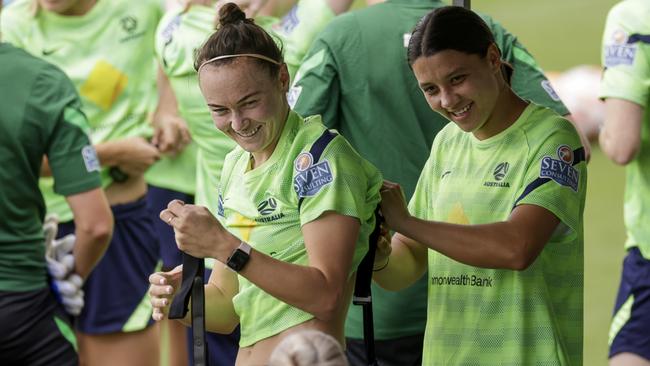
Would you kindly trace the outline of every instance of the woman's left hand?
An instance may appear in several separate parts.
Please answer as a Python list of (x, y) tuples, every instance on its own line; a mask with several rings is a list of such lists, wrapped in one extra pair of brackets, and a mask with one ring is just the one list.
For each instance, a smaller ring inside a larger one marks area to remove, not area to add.
[(168, 205), (167, 209), (163, 210), (159, 215), (160, 219), (173, 227), (178, 248), (182, 251), (197, 258), (214, 258), (224, 263), (232, 252), (238, 246), (240, 241), (221, 226), (219, 222), (210, 212), (206, 207), (187, 204), (179, 200), (173, 200)]
[(399, 184), (384, 180), (382, 187), (380, 191), (381, 197), (381, 210), (386, 222), (391, 229), (399, 232), (402, 224), (410, 215), (407, 208), (402, 190)]

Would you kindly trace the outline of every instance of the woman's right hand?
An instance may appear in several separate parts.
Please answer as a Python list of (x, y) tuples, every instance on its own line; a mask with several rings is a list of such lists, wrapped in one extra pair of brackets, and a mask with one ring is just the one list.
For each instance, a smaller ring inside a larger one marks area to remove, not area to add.
[(410, 216), (401, 187), (396, 183), (385, 180), (380, 191), (381, 197), (381, 211), (386, 223), (390, 229), (399, 232), (402, 225)]
[(150, 299), (153, 309), (152, 318), (156, 321), (161, 321), (166, 317), (173, 298), (176, 292), (180, 287), (182, 278), (182, 264), (167, 272), (158, 272), (154, 273), (149, 276), (150, 290), (149, 288)]

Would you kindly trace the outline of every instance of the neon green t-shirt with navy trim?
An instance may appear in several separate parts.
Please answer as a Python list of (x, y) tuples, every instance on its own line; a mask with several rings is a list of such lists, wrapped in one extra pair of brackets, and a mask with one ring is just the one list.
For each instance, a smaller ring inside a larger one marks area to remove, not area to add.
[[(360, 219), (361, 227), (353, 257), (350, 273), (354, 272), (368, 249), (368, 238), (374, 227), (374, 211), (380, 199), (379, 190), (383, 179), (377, 169), (357, 154), (342, 136), (337, 136), (327, 145), (317, 162), (309, 152), (312, 145), (325, 131), (319, 117), (302, 118), (294, 112), (290, 112), (275, 150), (269, 159), (257, 168), (250, 170), (250, 154), (238, 147), (226, 157), (219, 190), (218, 220), (233, 234), (259, 251), (280, 260), (299, 265), (308, 265), (307, 253), (301, 229), (302, 225), (318, 219), (326, 210)], [(240, 346), (245, 347), (312, 319), (313, 315), (284, 303), (268, 294), (243, 277), (239, 276), (239, 291), (232, 301), (240, 318), (241, 330)], [(299, 209), (299, 195), (304, 198)]]
[[(406, 49), (411, 32), (419, 20), (433, 9), (447, 5), (439, 0), (388, 0), (382, 3), (342, 14), (333, 19), (317, 37), (299, 69), (288, 98), (296, 112), (303, 115), (321, 115), (326, 126), (337, 129), (362, 156), (378, 167), (386, 179), (400, 183), (407, 198), (412, 195), (422, 168), (427, 160), (434, 136), (449, 122), (429, 107), (406, 60)], [(376, 339), (385, 340), (420, 335), (424, 332), (426, 317), (426, 280), (424, 276), (418, 282), (398, 292), (390, 292), (373, 283), (373, 313)], [(482, 16), (490, 28), (501, 51), (503, 59), (514, 66), (512, 89), (523, 98), (553, 109), (563, 115), (568, 113), (534, 59), (516, 37), (491, 18)], [(363, 315), (360, 307), (353, 307), (349, 310), (345, 336), (357, 339), (363, 339)]]
[(650, 259), (650, 227), (648, 223), (650, 208), (650, 2), (642, 0), (627, 0), (619, 3), (612, 8), (608, 15), (603, 38), (602, 61), (605, 68), (601, 84), (600, 97), (622, 99), (638, 104), (644, 108), (641, 132), (641, 146), (635, 159), (626, 165), (626, 183), (624, 203), (624, 217), (627, 234), (625, 248), (638, 247), (644, 258)]
[[(90, 123), (90, 136), (93, 144), (133, 136), (150, 137), (152, 132), (148, 119), (157, 98), (155, 86), (154, 35), (155, 28), (162, 14), (162, 2), (158, 0), (129, 1), (125, 0), (98, 1), (87, 14), (80, 16), (64, 16), (42, 10), (33, 16), (32, 0), (17, 0), (2, 10), (0, 24), (3, 39), (60, 67), (72, 81), (81, 98), (83, 111)], [(72, 220), (72, 214), (63, 197), (53, 193), (51, 179), (42, 179), (40, 186), (46, 200), (48, 212), (56, 213), (62, 221)], [(102, 170), (102, 186), (107, 187), (112, 181), (105, 166)]]
[(480, 141), (451, 122), (437, 136), (409, 206), (411, 213), (423, 219), (467, 225), (476, 225), (505, 221), (516, 206), (525, 204), (543, 207), (558, 217), (561, 222), (533, 264), (524, 271), (479, 268), (460, 263), (432, 250), (428, 250), (428, 313), (424, 344), (423, 365), (531, 365), (535, 364), (582, 365), (583, 313), (583, 216), (587, 177), (586, 163), (578, 134), (571, 123), (550, 110), (531, 103), (512, 126), (493, 137)]

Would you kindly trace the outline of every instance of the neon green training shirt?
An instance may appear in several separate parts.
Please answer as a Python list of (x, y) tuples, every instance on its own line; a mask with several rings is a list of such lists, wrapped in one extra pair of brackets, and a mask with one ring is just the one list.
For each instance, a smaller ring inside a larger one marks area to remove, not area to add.
[[(362, 156), (378, 167), (386, 179), (400, 183), (408, 200), (413, 194), (418, 178), (427, 159), (434, 136), (449, 122), (429, 107), (406, 60), (406, 48), (411, 32), (418, 21), (431, 10), (446, 5), (438, 0), (387, 0), (386, 2), (337, 16), (316, 39), (298, 73), (288, 100), (295, 102), (294, 110), (301, 115), (321, 115), (325, 125), (338, 130)], [(406, 289), (396, 292), (387, 291), (376, 285), (372, 284), (374, 328), (376, 338), (382, 340), (394, 339), (424, 334), (426, 319), (426, 279), (424, 275), (420, 281)], [(521, 97), (551, 108), (563, 115), (569, 113), (555, 93), (537, 63), (515, 36), (489, 17), (482, 16), (493, 33), (504, 60), (514, 66), (512, 88)], [(363, 339), (362, 312), (359, 306), (351, 306), (346, 325), (346, 338)]]
[[(337, 136), (325, 148), (319, 160), (315, 161), (309, 152), (313, 143), (326, 131), (318, 116), (304, 119), (291, 111), (271, 158), (258, 167), (250, 171), (250, 154), (239, 147), (228, 155), (225, 162), (220, 185), (218, 217), (225, 228), (260, 252), (286, 262), (301, 265), (308, 265), (308, 259), (301, 226), (318, 219), (326, 210), (357, 218), (361, 224), (360, 233), (355, 248), (350, 274), (355, 270), (368, 249), (368, 238), (374, 227), (374, 211), (380, 199), (379, 192), (382, 182), (381, 176), (377, 169), (357, 154), (342, 136)], [(240, 347), (246, 347), (311, 319), (313, 315), (284, 303), (265, 292), (243, 277), (239, 275), (239, 292), (233, 299), (235, 310), (240, 317), (241, 329)], [(299, 210), (299, 195), (303, 200)]]
[(614, 6), (609, 13), (604, 31), (602, 60), (605, 67), (601, 84), (600, 97), (621, 99), (636, 103), (644, 108), (640, 149), (635, 159), (626, 165), (626, 183), (624, 203), (624, 216), (627, 233), (625, 248), (638, 247), (644, 258), (650, 259), (650, 226), (648, 221), (650, 209), (650, 16), (650, 2), (642, 0), (625, 0)]
[(532, 265), (523, 271), (478, 268), (460, 263), (432, 250), (428, 250), (428, 314), (424, 344), (423, 365), (582, 365), (583, 309), (583, 220), (587, 173), (579, 137), (573, 125), (550, 110), (531, 103), (513, 125), (495, 136), (481, 141), (450, 123), (435, 138), (429, 159), (425, 166), (409, 206), (410, 212), (421, 219), (468, 225), (476, 225), (506, 221), (515, 207), (526, 204), (543, 207), (558, 217), (561, 221), (551, 238)]

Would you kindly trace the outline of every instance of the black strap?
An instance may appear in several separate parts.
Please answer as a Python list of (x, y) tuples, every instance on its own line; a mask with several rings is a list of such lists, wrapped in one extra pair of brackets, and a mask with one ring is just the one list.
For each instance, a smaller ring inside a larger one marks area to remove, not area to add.
[[(313, 160), (312, 164), (316, 164), (319, 160), (322, 154), (329, 143), (331, 141), (338, 135), (331, 131), (326, 129), (321, 135), (314, 143), (311, 148), (309, 152), (312, 156)], [(300, 210), (301, 205), (305, 197), (299, 197), (298, 204), (298, 210)]]
[(173, 300), (170, 309), (168, 319), (181, 319), (185, 317), (187, 313), (190, 298), (192, 298), (192, 317), (193, 351), (194, 364), (197, 366), (207, 366), (207, 351), (205, 343), (205, 308), (204, 285), (204, 277), (205, 265), (203, 259), (197, 258), (183, 252), (183, 273), (181, 287), (178, 293)]
[(360, 263), (357, 269), (353, 299), (353, 304), (362, 306), (363, 318), (363, 323), (364, 343), (366, 350), (366, 361), (369, 366), (378, 366), (375, 352), (374, 335), (374, 329), (372, 307), (371, 285), (374, 260), (378, 241), (380, 234), (380, 227), (383, 220), (378, 206), (375, 211), (375, 226), (369, 237), (369, 247), (368, 251)]
[[(369, 238), (369, 249), (357, 268), (353, 300), (354, 305), (361, 305), (363, 313), (364, 341), (366, 351), (366, 359), (369, 366), (378, 366), (375, 353), (371, 290), (372, 272), (375, 253), (380, 232), (380, 225), (383, 220), (378, 207), (375, 211), (375, 226)], [(327, 146), (338, 134), (326, 129), (319, 138), (314, 143), (309, 151), (313, 159), (312, 164), (316, 164)], [(299, 197), (298, 204), (298, 210), (300, 210), (304, 197)]]

